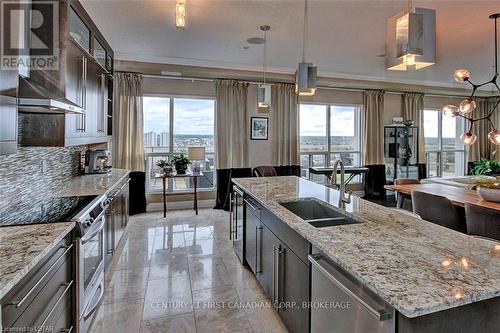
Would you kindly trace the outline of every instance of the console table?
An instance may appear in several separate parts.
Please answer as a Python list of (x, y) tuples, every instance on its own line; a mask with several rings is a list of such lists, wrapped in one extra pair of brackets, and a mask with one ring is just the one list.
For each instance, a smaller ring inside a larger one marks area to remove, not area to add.
[[(167, 195), (193, 194), (193, 208), (196, 212), (196, 215), (198, 215), (198, 208), (197, 187), (198, 177), (204, 177), (204, 174), (201, 172), (195, 173), (189, 172), (185, 174), (181, 174), (173, 173), (167, 175), (165, 174), (155, 176), (155, 178), (162, 178), (163, 192), (163, 205), (164, 217), (166, 217), (167, 207)], [(186, 192), (178, 193), (174, 192), (166, 193), (166, 181), (170, 178), (193, 178), (193, 192)]]

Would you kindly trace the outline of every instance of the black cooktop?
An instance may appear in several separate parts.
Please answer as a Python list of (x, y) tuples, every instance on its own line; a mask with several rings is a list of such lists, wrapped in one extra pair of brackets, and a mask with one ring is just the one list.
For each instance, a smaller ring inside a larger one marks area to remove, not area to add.
[(79, 212), (93, 200), (97, 197), (95, 196), (72, 196), (68, 197), (36, 198), (32, 200), (17, 203), (0, 212), (0, 227), (5, 226), (47, 223), (64, 222), (69, 221)]

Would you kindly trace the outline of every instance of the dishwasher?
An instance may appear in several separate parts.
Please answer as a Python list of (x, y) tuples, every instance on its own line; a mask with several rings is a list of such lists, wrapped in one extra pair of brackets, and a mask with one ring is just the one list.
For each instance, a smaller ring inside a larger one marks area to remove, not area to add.
[(395, 332), (395, 310), (377, 295), (361, 285), (361, 283), (351, 276), (340, 267), (322, 254), (314, 254), (308, 256), (311, 266), (311, 333), (323, 333), (327, 332), (336, 333), (378, 333)]

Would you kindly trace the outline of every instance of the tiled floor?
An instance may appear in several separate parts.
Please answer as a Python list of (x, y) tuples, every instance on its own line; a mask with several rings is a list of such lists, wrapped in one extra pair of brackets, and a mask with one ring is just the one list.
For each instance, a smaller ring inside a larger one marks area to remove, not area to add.
[(168, 218), (162, 218), (162, 212), (154, 212), (138, 215), (131, 218), (124, 237), (107, 274), (104, 298), (91, 331), (96, 332), (173, 332), (287, 332), (278, 315), (271, 309), (261, 289), (250, 271), (241, 265), (234, 253), (229, 238), (229, 216), (227, 212), (203, 208), (197, 217), (192, 210), (168, 212)]

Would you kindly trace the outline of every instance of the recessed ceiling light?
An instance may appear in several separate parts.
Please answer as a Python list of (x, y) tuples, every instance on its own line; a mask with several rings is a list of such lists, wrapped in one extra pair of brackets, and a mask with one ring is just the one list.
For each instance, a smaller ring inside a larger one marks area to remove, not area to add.
[(265, 39), (260, 37), (250, 37), (252, 38), (248, 38), (247, 41), (250, 44), (256, 45), (263, 44), (265, 43)]
[(161, 71), (162, 76), (163, 75), (170, 76), (181, 76), (182, 74), (181, 72), (169, 71)]

